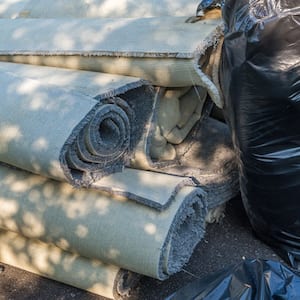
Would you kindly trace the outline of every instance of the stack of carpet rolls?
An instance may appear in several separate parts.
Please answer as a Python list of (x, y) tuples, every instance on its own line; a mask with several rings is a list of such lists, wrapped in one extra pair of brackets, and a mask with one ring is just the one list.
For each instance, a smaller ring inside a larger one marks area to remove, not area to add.
[[(167, 1), (124, 1), (115, 5), (106, 1), (43, 1), (30, 0), (20, 1), (4, 0), (0, 7), (0, 190), (0, 261), (110, 298), (123, 298), (143, 275), (163, 280), (182, 269), (203, 237), (207, 223), (215, 221), (222, 215), (224, 204), (238, 193), (238, 179), (235, 159), (227, 126), (210, 116), (213, 105), (222, 108), (222, 97), (218, 83), (218, 67), (222, 37), (222, 21), (214, 17), (191, 23), (187, 21), (197, 6), (197, 1), (175, 1), (174, 6), (169, 6)], [(137, 18), (146, 12), (145, 18)]]

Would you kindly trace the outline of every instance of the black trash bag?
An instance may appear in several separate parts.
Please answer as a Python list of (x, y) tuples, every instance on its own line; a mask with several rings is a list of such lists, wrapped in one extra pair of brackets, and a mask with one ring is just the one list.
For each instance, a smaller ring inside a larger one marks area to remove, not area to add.
[(290, 269), (278, 262), (265, 260), (249, 259), (230, 267), (222, 271), (203, 279), (196, 280), (188, 284), (164, 300), (167, 300), (212, 300), (245, 299), (243, 300), (281, 299), (296, 300), (300, 299), (300, 273)]
[(227, 0), (223, 9), (223, 15), (225, 26), (225, 37), (223, 46), (220, 78), (225, 100), (225, 116), (231, 130), (233, 139), (239, 162), (241, 193), (244, 205), (255, 233), (263, 240), (273, 246), (278, 253), (295, 268), (299, 269), (300, 263), (300, 0), (295, 0)]

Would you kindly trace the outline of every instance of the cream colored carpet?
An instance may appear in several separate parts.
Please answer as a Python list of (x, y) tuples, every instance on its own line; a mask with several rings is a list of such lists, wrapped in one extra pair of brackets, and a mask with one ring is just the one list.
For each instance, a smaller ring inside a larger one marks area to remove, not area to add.
[(2, 0), (0, 8), (0, 17), (13, 18), (19, 17), (40, 18), (108, 18), (116, 18), (125, 17), (130, 18), (143, 16), (143, 17), (166, 16), (191, 16), (195, 15), (199, 0), (179, 0), (175, 1), (161, 0), (142, 0), (138, 1), (132, 0), (64, 0), (57, 1), (43, 0)]
[(198, 85), (204, 87), (217, 106), (222, 107), (222, 100), (217, 85), (213, 82), (212, 75), (205, 73), (203, 64), (209, 60), (209, 54), (212, 48), (217, 45), (222, 35), (222, 24), (221, 19), (209, 20), (204, 20), (194, 23), (186, 23), (184, 17), (165, 17), (163, 18), (146, 18), (90, 19), (18, 19), (14, 20), (0, 19), (0, 59), (13, 62), (45, 65), (65, 68), (82, 69), (124, 75), (134, 76), (148, 80), (154, 85), (168, 87), (182, 87)]

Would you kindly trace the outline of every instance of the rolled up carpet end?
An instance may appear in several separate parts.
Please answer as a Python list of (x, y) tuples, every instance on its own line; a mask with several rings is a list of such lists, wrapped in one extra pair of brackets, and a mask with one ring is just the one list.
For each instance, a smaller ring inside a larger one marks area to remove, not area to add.
[(118, 97), (108, 99), (99, 104), (88, 114), (72, 132), (62, 148), (60, 156), (60, 162), (65, 175), (75, 186), (87, 186), (97, 179), (112, 173), (122, 171), (125, 165), (129, 165), (130, 153), (134, 148), (133, 138), (134, 112), (124, 100)]
[(0, 160), (20, 168), (52, 178), (66, 180), (76, 186), (88, 186), (97, 179), (121, 170), (128, 165), (138, 143), (151, 123), (154, 103), (154, 93), (149, 83), (137, 78), (108, 74), (8, 63), (2, 62), (0, 66), (1, 119), (0, 124)]
[[(165, 279), (174, 274), (180, 271), (190, 258), (196, 245), (203, 239), (205, 232), (205, 217), (207, 213), (207, 204), (205, 200), (205, 194), (200, 188), (184, 187), (177, 197), (182, 199), (182, 203), (173, 220), (164, 245), (164, 250), (160, 262), (160, 268), (162, 271), (158, 279)], [(185, 193), (189, 193), (187, 198)]]

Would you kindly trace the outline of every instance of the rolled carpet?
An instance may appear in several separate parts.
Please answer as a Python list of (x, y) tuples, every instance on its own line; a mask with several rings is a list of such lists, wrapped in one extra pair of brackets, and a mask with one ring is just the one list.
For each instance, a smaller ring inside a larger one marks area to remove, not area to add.
[(17, 17), (44, 18), (69, 18), (74, 17), (83, 18), (128, 17), (126, 18), (145, 16), (143, 17), (164, 16), (191, 16), (195, 15), (199, 0), (193, 0), (189, 1), (183, 0), (175, 1), (171, 2), (166, 0), (140, 0), (139, 2), (132, 0), (113, 1), (97, 0), (90, 1), (86, 0), (62, 0), (58, 1), (36, 0), (2, 0), (2, 5), (0, 8), (0, 17), (16, 18)]
[(109, 298), (120, 299), (124, 296), (129, 294), (131, 290), (139, 280), (139, 275), (119, 268), (113, 265), (105, 264), (98, 260), (85, 258), (62, 250), (54, 245), (44, 243), (40, 241), (26, 238), (16, 233), (4, 230), (0, 230), (0, 262), (16, 267), (41, 276), (67, 284)]
[(67, 180), (76, 186), (87, 186), (97, 179), (115, 172), (123, 170), (124, 166), (129, 164), (135, 148), (152, 121), (154, 102), (154, 94), (150, 86), (144, 81), (137, 78), (90, 72), (59, 69), (8, 63), (0, 63), (0, 93), (1, 97), (0, 124), (0, 160), (26, 170), (53, 178)]
[[(47, 243), (52, 243), (63, 250), (71, 252), (87, 258), (98, 259), (104, 263), (112, 264), (125, 269), (162, 280), (181, 270), (182, 266), (189, 260), (194, 248), (203, 237), (205, 229), (205, 218), (207, 211), (207, 205), (204, 192), (200, 187), (183, 186), (164, 209), (159, 210), (135, 202), (123, 197), (111, 197), (107, 194), (94, 190), (74, 189), (67, 183), (59, 182), (3, 165), (0, 169), (0, 228), (15, 232), (29, 238), (38, 239)], [(155, 172), (152, 178), (155, 182)]]
[(168, 87), (182, 87), (198, 85), (204, 87), (217, 106), (222, 107), (222, 100), (216, 83), (213, 82), (212, 76), (203, 71), (211, 53), (222, 36), (222, 19), (215, 19), (201, 20), (195, 23), (186, 23), (186, 18), (181, 17), (131, 18), (95, 19), (0, 19), (0, 59), (4, 61), (45, 65), (65, 68), (82, 69), (124, 75), (134, 76), (148, 80), (154, 85)]

